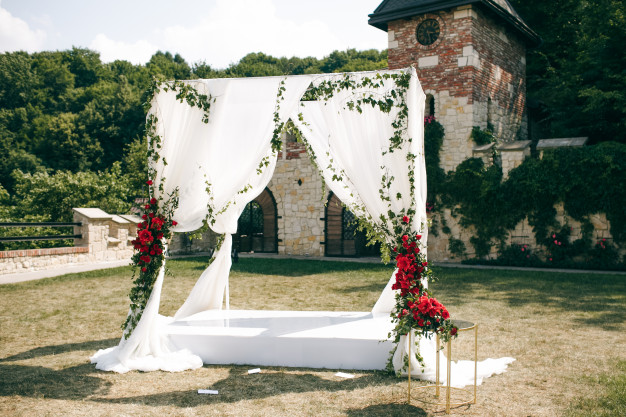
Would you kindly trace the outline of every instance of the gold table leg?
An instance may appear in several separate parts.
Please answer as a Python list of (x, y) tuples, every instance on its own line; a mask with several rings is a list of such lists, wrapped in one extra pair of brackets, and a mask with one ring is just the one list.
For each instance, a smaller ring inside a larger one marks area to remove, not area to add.
[(411, 400), (411, 343), (411, 331), (409, 331), (408, 336), (409, 341), (408, 356), (408, 404), (410, 404)]
[(440, 348), (440, 340), (439, 333), (436, 333), (436, 387), (436, 393), (435, 397), (439, 399), (440, 393), (440, 354), (439, 356)]
[(451, 354), (452, 356), (451, 348), (452, 344), (450, 338), (447, 343), (447, 371), (446, 404), (446, 414), (450, 414), (450, 407), (451, 375)]
[(475, 324), (475, 351), (474, 360), (475, 364), (474, 383), (474, 395), (473, 404), (476, 404), (477, 400), (477, 361), (478, 339), (478, 324)]

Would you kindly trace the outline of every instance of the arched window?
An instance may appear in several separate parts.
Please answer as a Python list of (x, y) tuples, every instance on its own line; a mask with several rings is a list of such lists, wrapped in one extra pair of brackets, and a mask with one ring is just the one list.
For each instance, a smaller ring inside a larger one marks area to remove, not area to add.
[(425, 111), (424, 116), (435, 116), (435, 100), (433, 95), (432, 94), (428, 94), (426, 95), (425, 106)]
[(325, 226), (325, 256), (375, 256), (379, 255), (379, 245), (370, 246), (366, 246), (366, 239), (364, 233), (357, 230), (357, 224), (356, 217), (349, 210), (344, 207), (339, 199), (334, 193), (330, 193), (328, 203), (326, 207)]
[(275, 201), (271, 192), (266, 188), (260, 195), (251, 202), (246, 205), (238, 221), (238, 229), (236, 235), (234, 235), (234, 247), (240, 252), (277, 252), (277, 228), (276, 205)]

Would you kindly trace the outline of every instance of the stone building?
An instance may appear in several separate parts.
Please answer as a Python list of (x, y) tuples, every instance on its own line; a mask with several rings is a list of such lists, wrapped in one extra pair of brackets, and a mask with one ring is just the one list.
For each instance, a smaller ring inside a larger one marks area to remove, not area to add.
[(453, 170), (462, 161), (473, 156), (473, 143), (470, 136), (473, 125), (485, 129), (491, 125), (496, 136), (503, 142), (527, 138), (525, 69), (526, 63), (526, 48), (539, 45), (540, 39), (526, 24), (506, 0), (468, 0), (446, 1), (420, 0), (384, 0), (370, 17), (369, 24), (388, 32), (388, 61), (390, 70), (414, 65), (427, 98), (426, 113), (434, 116), (444, 126), (446, 134), (441, 154), (441, 164), (445, 171)]
[[(388, 32), (388, 60), (390, 70), (414, 65), (427, 98), (426, 115), (433, 115), (444, 126), (445, 136), (441, 152), (441, 164), (445, 171), (452, 170), (466, 158), (477, 156), (492, 164), (493, 146), (475, 147), (470, 137), (473, 126), (490, 127), (502, 143), (500, 150), (504, 174), (521, 163), (530, 152), (529, 141), (519, 141), (527, 138), (525, 66), (526, 48), (539, 45), (540, 39), (526, 24), (506, 0), (468, 0), (446, 1), (422, 0), (384, 0), (369, 18), (369, 24)], [(343, 209), (337, 198), (323, 189), (321, 178), (310, 162), (304, 147), (286, 136), (274, 176), (265, 191), (246, 208), (240, 220), (238, 233), (234, 238), (235, 247), (244, 252), (270, 252), (289, 255), (330, 256), (352, 256), (375, 255), (377, 249), (365, 246), (365, 239), (353, 230), (351, 213)], [(215, 240), (209, 236), (199, 241), (189, 241), (180, 235), (171, 248), (172, 252), (207, 250)], [(429, 238), (430, 257), (437, 260), (449, 259), (448, 236)], [(469, 239), (449, 214), (443, 212), (454, 236)]]

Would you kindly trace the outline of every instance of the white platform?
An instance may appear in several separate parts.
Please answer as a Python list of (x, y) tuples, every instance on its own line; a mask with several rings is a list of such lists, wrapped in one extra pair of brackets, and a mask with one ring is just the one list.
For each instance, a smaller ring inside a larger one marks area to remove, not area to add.
[(389, 315), (374, 316), (366, 312), (273, 311), (245, 310), (214, 310), (200, 313), (168, 325), (166, 330), (173, 344), (179, 349), (186, 348), (200, 356), (205, 364), (238, 364), (339, 369), (384, 369), (393, 345), (387, 338), (392, 326)]

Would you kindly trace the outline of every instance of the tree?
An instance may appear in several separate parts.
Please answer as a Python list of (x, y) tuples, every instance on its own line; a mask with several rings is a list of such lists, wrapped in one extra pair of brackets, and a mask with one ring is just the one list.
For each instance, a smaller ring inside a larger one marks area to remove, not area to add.
[(173, 55), (169, 52), (165, 52), (157, 51), (150, 59), (146, 66), (151, 76), (159, 76), (167, 80), (178, 79), (189, 79), (191, 76), (191, 70), (189, 66), (179, 54)]
[(73, 173), (69, 171), (60, 171), (52, 175), (45, 172), (40, 172), (32, 174), (15, 171), (13, 175), (16, 181), (15, 192), (12, 198), (14, 204), (13, 217), (19, 219), (37, 215), (43, 221), (72, 221), (72, 208), (79, 207), (98, 207), (109, 213), (127, 213), (131, 206), (131, 198), (127, 180), (122, 174), (121, 165), (118, 161), (108, 170), (101, 172), (83, 172)]
[(626, 7), (621, 0), (597, 0), (593, 2), (586, 0), (558, 0), (547, 2), (536, 0), (511, 0), (513, 6), (527, 22), (543, 38), (543, 44), (537, 49), (529, 50), (527, 73), (529, 98), (544, 102), (550, 113), (549, 135), (553, 137), (572, 136), (589, 136), (591, 143), (611, 140), (626, 143), (626, 92), (626, 54), (623, 47), (626, 37)]

